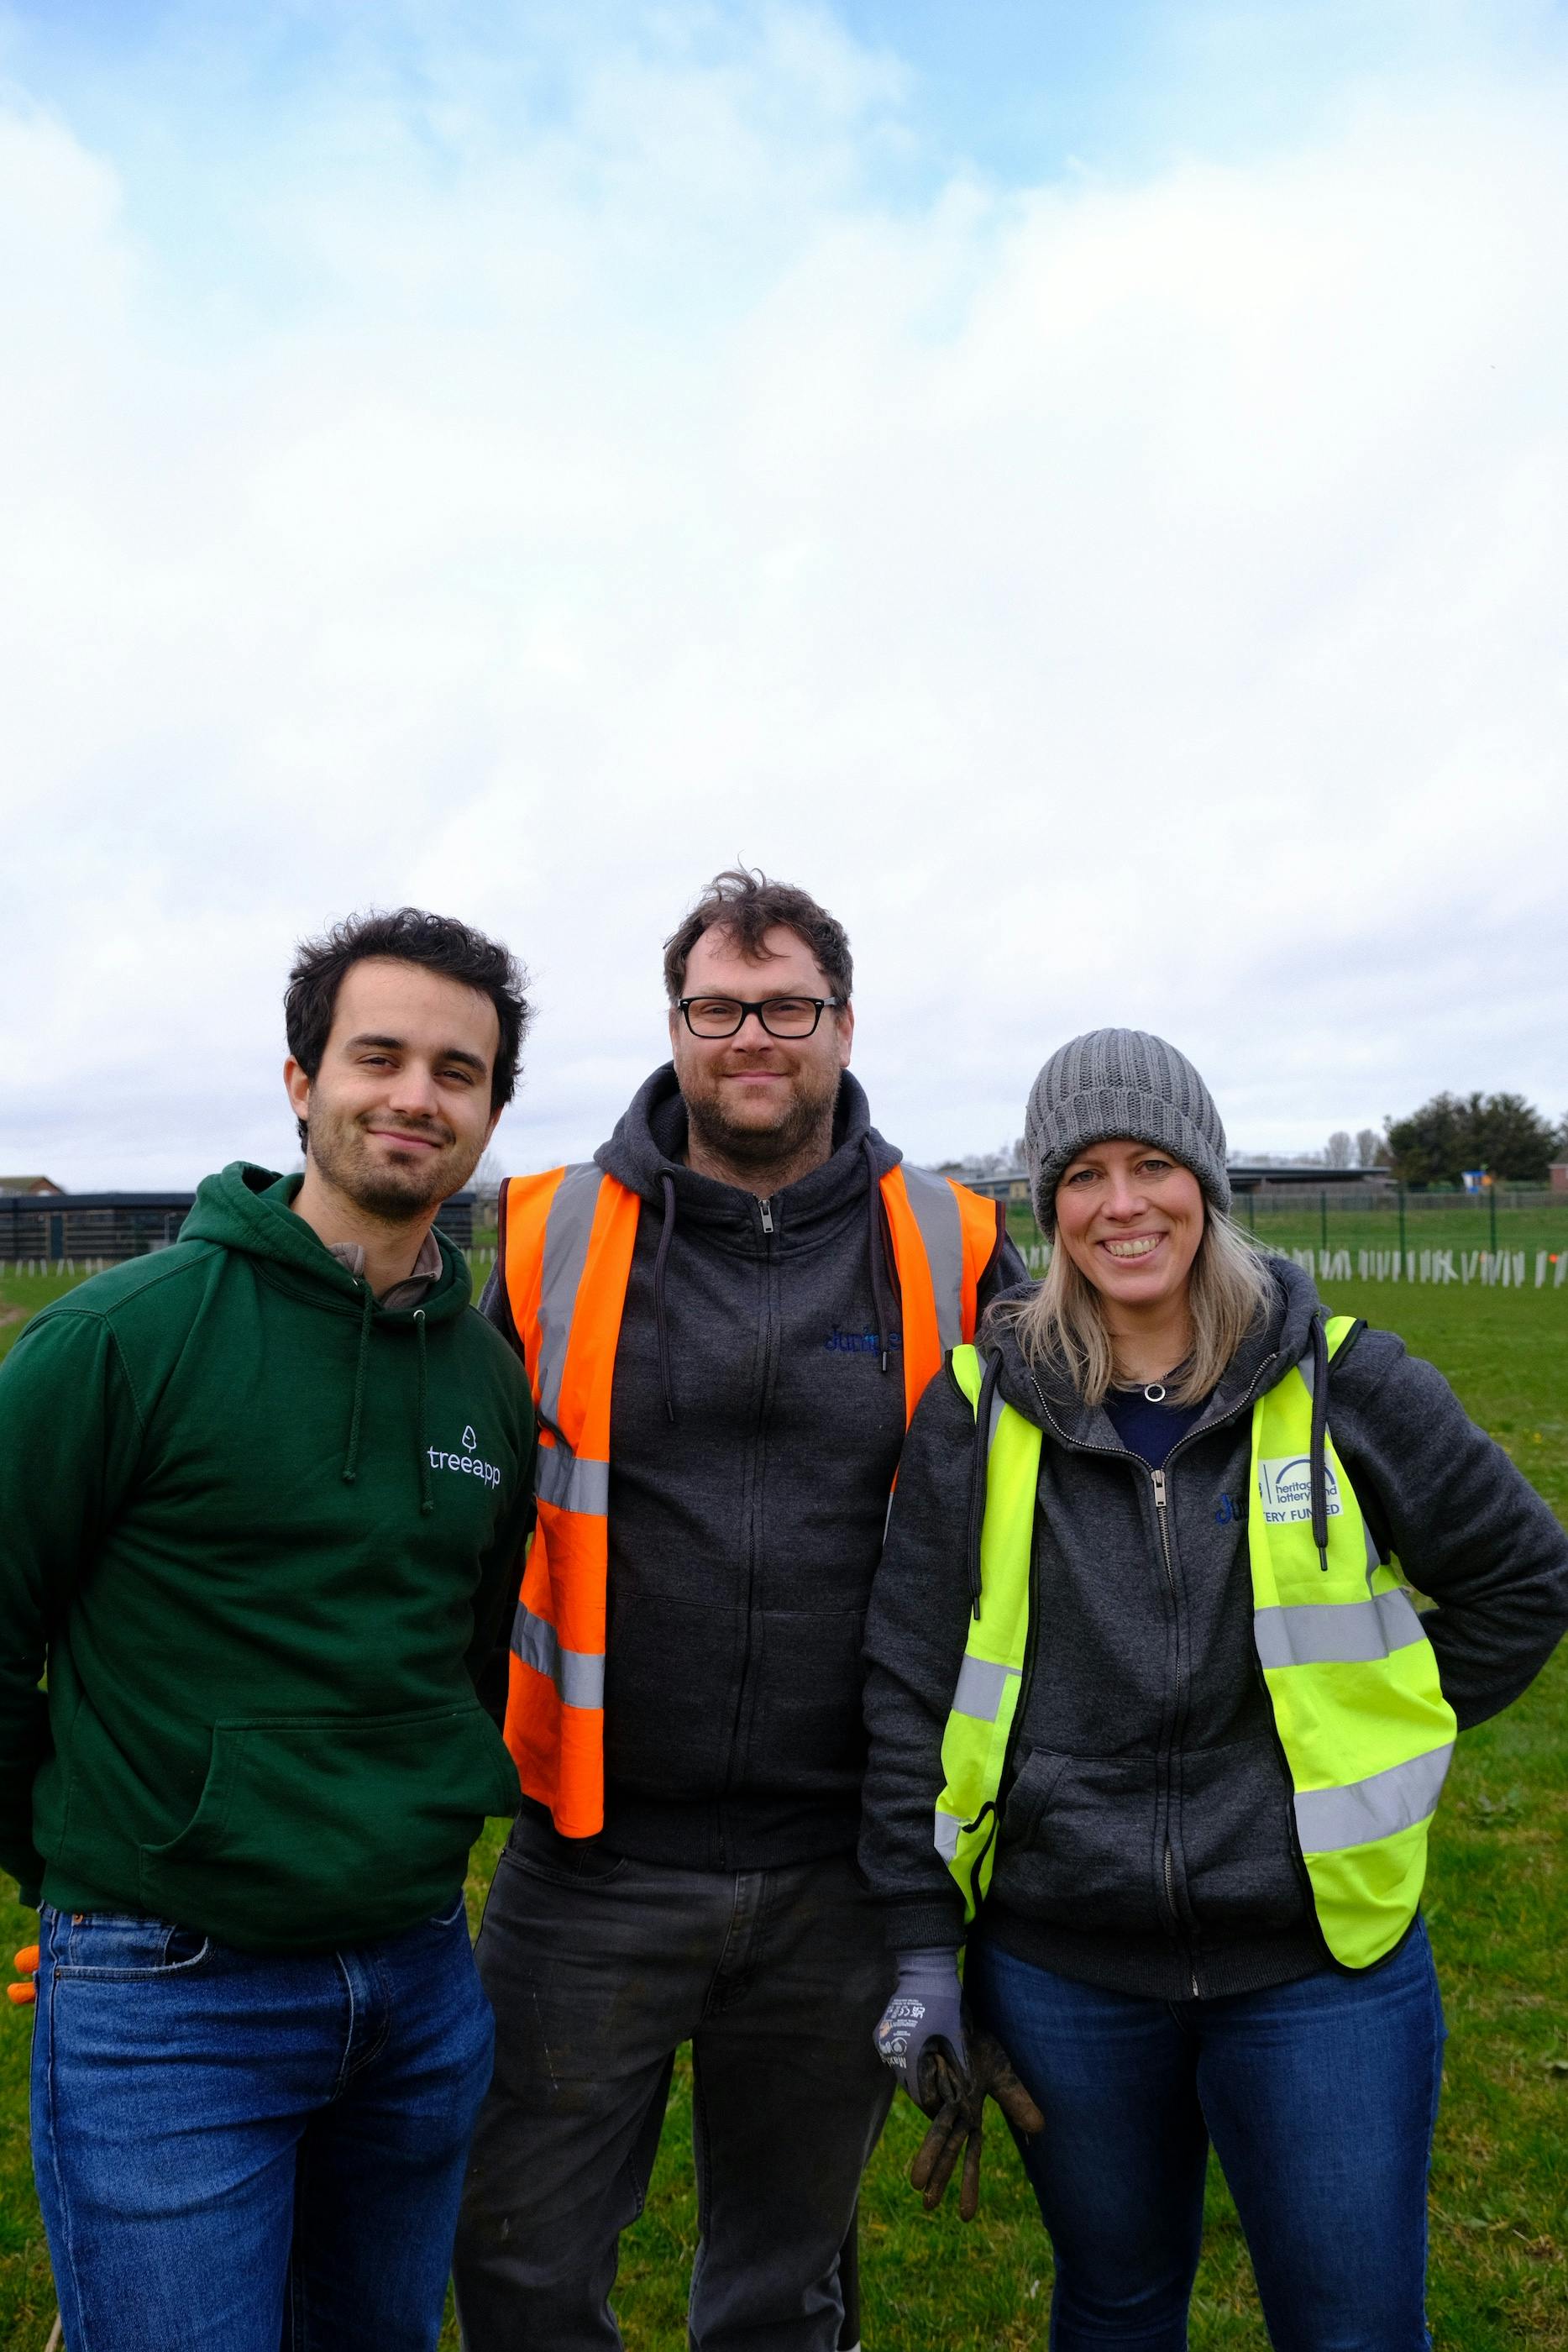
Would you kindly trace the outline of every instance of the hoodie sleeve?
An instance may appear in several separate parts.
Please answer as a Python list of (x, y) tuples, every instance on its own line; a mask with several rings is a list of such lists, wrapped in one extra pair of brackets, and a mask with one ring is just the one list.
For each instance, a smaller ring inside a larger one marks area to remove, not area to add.
[(969, 1405), (946, 1367), (928, 1386), (912, 1421), (900, 1465), (885, 1543), (873, 1589), (866, 1628), (864, 1713), (870, 1740), (860, 1847), (861, 1869), (883, 1912), (886, 1938), (894, 1950), (956, 1945), (964, 1935), (961, 1897), (933, 1842), (933, 1808), (943, 1783), (940, 1747), (965, 1646), (969, 1605), (966, 1545), (976, 1420)]
[(1380, 1548), (1393, 1552), (1413, 1586), (1437, 1604), (1425, 1618), (1447, 1696), (1462, 1730), (1489, 1718), (1521, 1696), (1542, 1667), (1568, 1624), (1568, 1538), (1553, 1513), (1500, 1445), (1471, 1421), (1445, 1378), (1389, 1331), (1367, 1330), (1331, 1378), (1331, 1423), (1333, 1439)]
[(142, 1438), (141, 1418), (110, 1325), (98, 1314), (58, 1308), (36, 1319), (19, 1337), (0, 1369), (0, 1867), (16, 1878), (25, 1903), (37, 1904), (43, 1866), (32, 1833), (32, 1789), (37, 1771), (51, 1752), (43, 1679), (49, 1643), (108, 1523), (132, 1486)]

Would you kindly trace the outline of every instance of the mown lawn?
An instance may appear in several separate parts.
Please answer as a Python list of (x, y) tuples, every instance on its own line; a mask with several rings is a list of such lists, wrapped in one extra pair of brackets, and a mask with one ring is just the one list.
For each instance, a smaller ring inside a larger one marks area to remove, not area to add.
[[(1561, 1654), (1519, 1707), (1463, 1738), (1436, 1833), (1427, 1906), (1451, 2031), (1433, 2187), (1431, 2308), (1436, 2342), (1452, 2352), (1568, 2352), (1568, 1903), (1563, 1869), (1568, 1803), (1568, 1654)], [(953, 2214), (924, 2215), (904, 2179), (920, 2132), (912, 2108), (901, 2101), (868, 2177), (862, 2208), (865, 2342), (902, 2352), (999, 2352), (1043, 2345), (1051, 2273), (1048, 2249), (1004, 2134), (990, 2139), (982, 2217), (967, 2231)], [(1568, 1520), (1568, 1294), (1328, 1285), (1330, 1306), (1396, 1327), (1447, 1372), (1468, 1404)], [(695, 2244), (688, 2076), (678, 2076), (649, 2208), (625, 2242), (617, 2304), (634, 2352), (683, 2352), (685, 2279)], [(26, 2158), (26, 2024), (22, 2014), (0, 2020), (0, 2346), (4, 2352), (42, 2352), (56, 2309)], [(1261, 2352), (1265, 2343), (1239, 2230), (1222, 2183), (1213, 2179), (1192, 2338), (1206, 2352)], [(495, 1823), (476, 1849), (468, 1892), (476, 1916), (500, 1837)], [(21, 1942), (31, 1916), (3, 1906), (2, 1930)], [(810, 2161), (809, 2119), (802, 2118), (800, 2160)]]

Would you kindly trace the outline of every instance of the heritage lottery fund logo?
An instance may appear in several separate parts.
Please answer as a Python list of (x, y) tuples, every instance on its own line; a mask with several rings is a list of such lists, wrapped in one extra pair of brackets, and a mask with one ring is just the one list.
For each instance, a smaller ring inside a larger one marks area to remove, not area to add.
[[(1283, 1524), (1311, 1519), (1311, 1458), (1304, 1456), (1259, 1461), (1259, 1486), (1265, 1524)], [(1326, 1511), (1329, 1517), (1342, 1515), (1342, 1505), (1333, 1469), (1325, 1463)]]
[(473, 1426), (467, 1426), (462, 1431), (462, 1453), (446, 1452), (434, 1446), (427, 1449), (427, 1455), (432, 1467), (478, 1478), (489, 1487), (498, 1487), (501, 1478), (500, 1468), (480, 1457), (477, 1452), (477, 1440)]

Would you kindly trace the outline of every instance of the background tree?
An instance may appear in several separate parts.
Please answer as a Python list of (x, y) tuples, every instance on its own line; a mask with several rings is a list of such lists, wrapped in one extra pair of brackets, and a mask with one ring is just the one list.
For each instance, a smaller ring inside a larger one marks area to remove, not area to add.
[(1387, 1157), (1387, 1148), (1383, 1138), (1374, 1129), (1363, 1129), (1357, 1132), (1355, 1139), (1356, 1165), (1364, 1170), (1385, 1164)]
[(1440, 1093), (1403, 1119), (1388, 1121), (1387, 1137), (1396, 1171), (1402, 1181), (1412, 1184), (1458, 1183), (1465, 1171), (1485, 1168), (1499, 1179), (1521, 1183), (1544, 1183), (1556, 1139), (1552, 1125), (1519, 1094), (1483, 1095), (1478, 1091), (1467, 1097)]
[(1324, 1165), (1330, 1169), (1342, 1170), (1350, 1168), (1354, 1163), (1353, 1156), (1354, 1149), (1351, 1134), (1345, 1130), (1335, 1130), (1328, 1139), (1324, 1155)]

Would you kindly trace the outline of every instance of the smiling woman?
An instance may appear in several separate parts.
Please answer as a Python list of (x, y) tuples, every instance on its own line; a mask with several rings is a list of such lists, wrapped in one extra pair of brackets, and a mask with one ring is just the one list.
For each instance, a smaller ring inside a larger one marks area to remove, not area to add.
[[(1161, 1038), (1106, 1029), (1060, 1048), (1031, 1090), (1025, 1139), (1036, 1217), (1059, 1239), (1046, 1284), (1006, 1297), (924, 1397), (909, 1430), (867, 1626), (869, 1759), (861, 1863), (886, 1913), (901, 1973), (883, 2028), (899, 2027), (905, 2082), (920, 2096), (926, 2052), (945, 2046), (961, 2125), (976, 2129), (998, 2043), (1043, 2117), (1023, 2156), (1057, 2257), (1051, 2343), (1169, 2352), (1185, 2344), (1211, 2142), (1236, 2199), (1272, 2343), (1285, 2352), (1423, 2346), (1427, 2178), (1442, 2060), (1442, 2011), (1420, 1907), (1428, 1835), (1458, 1729), (1500, 1711), (1529, 1684), (1568, 1621), (1568, 1543), (1545, 1506), (1435, 1373), (1392, 1336), (1324, 1312), (1301, 1268), (1255, 1253), (1230, 1225), (1224, 1128), (1198, 1072)], [(1438, 1608), (1418, 1613), (1405, 1576)]]

